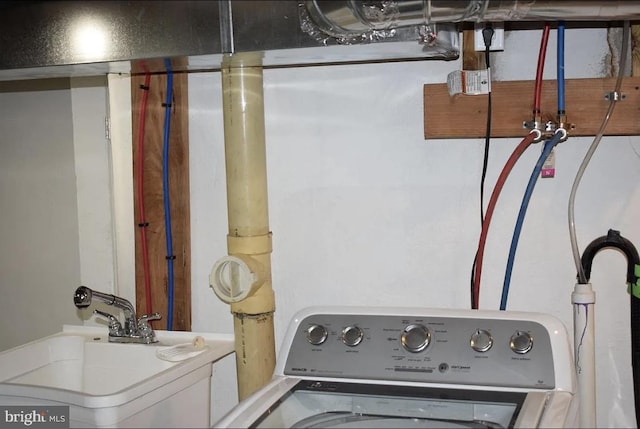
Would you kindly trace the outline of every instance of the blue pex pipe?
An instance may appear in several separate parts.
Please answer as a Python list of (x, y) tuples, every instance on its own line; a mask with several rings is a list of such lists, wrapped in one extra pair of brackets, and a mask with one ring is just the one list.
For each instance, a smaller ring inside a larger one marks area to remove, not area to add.
[(167, 325), (166, 330), (172, 330), (173, 320), (174, 286), (174, 282), (172, 240), (172, 235), (170, 209), (169, 180), (169, 145), (170, 123), (173, 83), (173, 74), (169, 59), (165, 59), (165, 66), (167, 70), (167, 82), (166, 99), (164, 105), (165, 109), (163, 143), (163, 194), (165, 218), (166, 251), (167, 255), (168, 285), (168, 292)]
[(532, 194), (544, 163), (555, 146), (561, 141), (563, 134), (557, 131), (553, 137), (545, 142), (543, 150), (536, 164), (532, 173), (523, 198), (513, 235), (504, 279), (500, 306), (500, 310), (506, 310), (508, 296), (512, 271), (516, 252), (520, 234), (528, 206)]
[(559, 21), (557, 29), (557, 87), (558, 85), (557, 93), (558, 113), (564, 113), (565, 109), (565, 84), (564, 67), (565, 33), (565, 26), (564, 21)]

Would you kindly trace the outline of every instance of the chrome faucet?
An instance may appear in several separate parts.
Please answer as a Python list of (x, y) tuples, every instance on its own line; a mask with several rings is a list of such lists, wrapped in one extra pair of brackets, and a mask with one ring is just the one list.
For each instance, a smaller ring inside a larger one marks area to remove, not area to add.
[(112, 314), (95, 309), (93, 313), (106, 318), (109, 322), (109, 342), (122, 343), (137, 343), (148, 344), (157, 342), (156, 335), (148, 321), (157, 320), (161, 318), (160, 313), (155, 313), (150, 315), (146, 315), (136, 318), (135, 310), (132, 304), (126, 299), (113, 295), (91, 290), (89, 287), (81, 286), (76, 289), (74, 296), (74, 304), (79, 308), (84, 308), (89, 307), (94, 299), (105, 304), (113, 306), (123, 311), (125, 320), (123, 324)]

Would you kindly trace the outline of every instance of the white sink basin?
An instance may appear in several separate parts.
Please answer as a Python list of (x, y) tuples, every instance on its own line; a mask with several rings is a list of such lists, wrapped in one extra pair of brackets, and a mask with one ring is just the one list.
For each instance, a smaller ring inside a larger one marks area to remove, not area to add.
[[(171, 331), (156, 331), (159, 343), (149, 345), (108, 343), (106, 327), (63, 326), (63, 332), (0, 353), (0, 405), (44, 406), (49, 405), (69, 405), (71, 427), (209, 427), (212, 363), (233, 352), (233, 335)], [(190, 343), (197, 335), (206, 339), (203, 351), (192, 357), (178, 362), (170, 362), (156, 357), (157, 349), (183, 343)]]

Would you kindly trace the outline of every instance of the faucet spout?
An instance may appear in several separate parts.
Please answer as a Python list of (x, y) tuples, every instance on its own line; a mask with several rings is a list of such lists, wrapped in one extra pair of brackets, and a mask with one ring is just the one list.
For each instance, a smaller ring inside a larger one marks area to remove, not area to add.
[(79, 308), (84, 308), (88, 307), (91, 303), (92, 293), (91, 289), (84, 286), (80, 286), (82, 287), (77, 288), (74, 295), (74, 304)]
[(76, 289), (74, 296), (74, 304), (79, 308), (85, 308), (91, 305), (93, 299), (102, 303), (113, 306), (122, 310), (127, 319), (131, 318), (135, 319), (135, 310), (132, 304), (127, 300), (111, 294), (107, 294), (93, 290), (85, 286), (81, 286)]
[[(147, 315), (141, 316), (139, 321), (137, 318), (134, 307), (128, 300), (111, 294), (107, 294), (93, 290), (85, 286), (81, 286), (76, 289), (73, 299), (74, 303), (77, 308), (85, 308), (90, 306), (94, 300), (119, 309), (123, 311), (125, 320), (122, 325), (124, 329), (111, 329), (109, 335), (109, 341), (113, 342), (128, 343), (133, 342), (149, 344), (157, 341), (153, 330), (147, 322), (151, 320), (156, 320), (160, 318), (160, 314)], [(109, 315), (111, 323), (118, 320), (114, 316)], [(98, 314), (106, 314), (99, 311)]]

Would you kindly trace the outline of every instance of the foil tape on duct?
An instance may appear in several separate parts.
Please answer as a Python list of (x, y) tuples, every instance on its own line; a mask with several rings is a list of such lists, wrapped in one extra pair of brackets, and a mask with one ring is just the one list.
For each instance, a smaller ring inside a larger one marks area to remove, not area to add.
[(640, 18), (640, 1), (611, 0), (607, 1), (592, 0), (574, 1), (570, 0), (556, 1), (514, 0), (510, 1), (480, 0), (461, 1), (419, 0), (372, 1), (362, 0), (329, 1), (317, 0), (308, 0), (303, 2), (310, 16), (322, 32), (336, 38), (349, 38), (372, 31), (387, 31), (409, 26), (431, 25), (435, 23), (525, 21), (595, 21), (636, 20)]
[[(423, 50), (432, 49), (432, 57), (444, 59), (456, 59), (458, 54), (458, 47), (455, 38), (444, 37), (439, 40), (436, 24), (427, 25), (424, 23), (412, 26), (401, 25), (396, 19), (399, 10), (397, 2), (386, 2), (378, 7), (374, 5), (365, 8), (365, 17), (370, 14), (385, 17), (380, 19), (387, 24), (378, 28), (362, 25), (356, 30), (348, 30), (336, 27), (322, 14), (315, 8), (316, 2), (308, 2), (300, 1), (299, 6), (300, 26), (302, 30), (324, 46), (335, 43), (341, 45), (354, 45), (372, 43), (384, 41), (394, 41), (392, 39), (413, 40), (424, 46)], [(442, 34), (448, 35), (457, 32), (456, 27), (452, 25), (442, 25)]]

